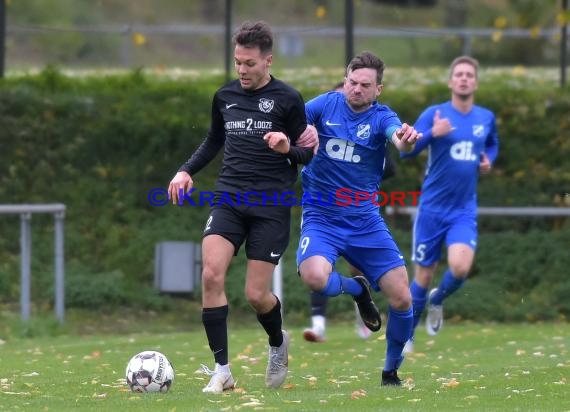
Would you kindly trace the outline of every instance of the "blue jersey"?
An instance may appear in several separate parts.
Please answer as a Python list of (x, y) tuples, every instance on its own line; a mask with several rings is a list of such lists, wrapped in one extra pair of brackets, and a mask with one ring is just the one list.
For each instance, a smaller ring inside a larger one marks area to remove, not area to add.
[[(415, 156), (425, 148), (428, 147), (428, 158), (419, 206), (423, 210), (437, 213), (448, 214), (455, 212), (469, 212), (476, 213), (477, 205), (477, 187), (481, 154), (485, 152), (492, 164), (498, 155), (498, 138), (494, 114), (488, 109), (475, 105), (469, 113), (460, 113), (449, 101), (441, 104), (428, 107), (419, 117), (414, 126), (417, 131), (423, 133), (423, 137), (417, 142), (413, 151), (402, 155), (402, 157)], [(435, 138), (431, 135), (431, 131), (436, 110), (440, 111), (440, 118), (447, 118), (454, 129), (447, 135)]]
[(401, 122), (396, 114), (389, 107), (374, 102), (368, 110), (359, 113), (353, 112), (346, 102), (344, 94), (340, 92), (331, 92), (320, 95), (306, 103), (307, 123), (315, 125), (319, 136), (319, 148), (317, 154), (302, 171), (303, 205), (304, 210), (316, 210), (322, 213), (338, 215), (351, 215), (366, 212), (378, 212), (377, 192), (382, 178), (386, 148), (386, 144), (395, 130), (401, 126)]

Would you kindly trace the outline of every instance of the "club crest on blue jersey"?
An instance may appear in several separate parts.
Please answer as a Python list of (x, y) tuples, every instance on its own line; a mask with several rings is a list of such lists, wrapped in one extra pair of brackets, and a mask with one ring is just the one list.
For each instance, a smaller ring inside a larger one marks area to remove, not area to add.
[(485, 136), (485, 132), (484, 125), (474, 125), (472, 126), (473, 136), (480, 138), (486, 137)]
[(259, 107), (260, 111), (265, 112), (263, 113), (268, 113), (273, 109), (274, 105), (274, 101), (269, 99), (261, 98), (259, 101)]
[(370, 137), (370, 132), (371, 128), (370, 124), (359, 124), (358, 127), (356, 136), (360, 139), (366, 139)]

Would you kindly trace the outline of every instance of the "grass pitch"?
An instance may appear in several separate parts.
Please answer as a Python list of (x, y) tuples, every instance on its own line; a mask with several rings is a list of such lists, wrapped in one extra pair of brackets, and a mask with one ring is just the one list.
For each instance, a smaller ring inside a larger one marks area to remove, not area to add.
[[(209, 378), (199, 372), (201, 362), (214, 367), (202, 328), (188, 333), (113, 336), (67, 336), (26, 339), (11, 339), (0, 344), (0, 410), (85, 411), (235, 411), (239, 410), (320, 411), (401, 411), (406, 410), (439, 411), (462, 409), (472, 411), (570, 411), (570, 327), (567, 323), (502, 325), (448, 324), (436, 338), (429, 337), (418, 328), (415, 353), (408, 355), (400, 371), (400, 377), (406, 381), (403, 388), (380, 387), (380, 374), (384, 359), (385, 345), (384, 329), (367, 340), (358, 339), (351, 324), (330, 324), (325, 343), (308, 343), (303, 340), (301, 328), (289, 329), (291, 338), (289, 376), (281, 389), (273, 390), (264, 388), (264, 375), (267, 358), (266, 336), (260, 328), (230, 328), (230, 351), (232, 370), (238, 389), (221, 395), (203, 394), (201, 390)], [(166, 354), (175, 367), (176, 377), (170, 392), (165, 394), (138, 394), (130, 392), (124, 381), (126, 363), (133, 354), (146, 349), (156, 349)]]

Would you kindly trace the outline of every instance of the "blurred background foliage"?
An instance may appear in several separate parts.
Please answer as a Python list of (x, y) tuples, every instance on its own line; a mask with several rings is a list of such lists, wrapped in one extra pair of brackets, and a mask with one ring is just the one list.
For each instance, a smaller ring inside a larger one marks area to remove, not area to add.
[[(159, 70), (176, 68), (216, 68), (220, 70), (224, 67), (224, 26), (226, 0), (59, 0), (27, 1), (7, 0), (7, 67), (11, 70), (29, 70), (50, 64), (71, 69), (144, 67)], [(569, 15), (562, 12), (560, 0), (354, 0), (355, 51), (370, 50), (382, 56), (393, 66), (424, 67), (430, 65), (446, 65), (451, 58), (467, 50), (487, 65), (556, 65), (560, 55), (560, 26), (568, 22)], [(264, 19), (274, 27), (277, 41), (276, 54), (284, 58), (276, 60), (276, 68), (342, 67), (345, 61), (344, 48), (345, 0), (287, 0), (269, 4), (264, 0), (232, 0), (232, 22), (234, 27), (244, 20)], [(488, 30), (475, 37), (457, 35), (453, 30), (463, 31)], [(511, 37), (510, 30), (524, 30), (524, 38)], [(391, 29), (390, 33), (381, 35), (373, 30)], [(435, 34), (429, 30), (448, 30)]]
[[(5, 78), (0, 84), (0, 124), (2, 129), (0, 159), (0, 203), (63, 203), (67, 205), (65, 225), (66, 307), (108, 312), (124, 307), (166, 311), (179, 310), (180, 301), (160, 294), (153, 288), (154, 244), (167, 240), (200, 241), (202, 228), (208, 213), (208, 207), (150, 206), (147, 196), (151, 188), (164, 187), (204, 137), (209, 124), (211, 96), (223, 81), (221, 76), (208, 74), (176, 78), (146, 74), (137, 69), (125, 75), (71, 77), (64, 74), (50, 66), (39, 74)], [(493, 174), (481, 178), (479, 194), (481, 206), (554, 206), (558, 195), (570, 192), (570, 89), (557, 87), (546, 70), (508, 71), (483, 71), (477, 101), (496, 112), (502, 147)], [(445, 304), (460, 318), (506, 321), (564, 319), (569, 315), (567, 268), (570, 264), (570, 223), (565, 219), (480, 217), (480, 249), (472, 280), (461, 293), (477, 297), (468, 301), (455, 297)], [(445, 69), (401, 70), (392, 68), (385, 74), (386, 87), (380, 100), (395, 109), (404, 121), (413, 122), (425, 106), (448, 98)], [(45, 215), (32, 216), (32, 294), (36, 309), (44, 311), (53, 306), (53, 217)], [(0, 217), (0, 301), (15, 306), (19, 296), (19, 227), (17, 215)], [(304, 321), (308, 316), (308, 294), (296, 274), (294, 258), (300, 217), (300, 208), (293, 208), (292, 242), (283, 259), (285, 307), (289, 321)], [(340, 72), (321, 72), (299, 77), (297, 72), (278, 73), (301, 90), (306, 100), (327, 89), (343, 76)], [(425, 157), (397, 162), (397, 176), (385, 182), (383, 190), (419, 190)], [(228, 296), (234, 310), (250, 313), (243, 296), (245, 258), (241, 251), (231, 268), (227, 282)], [(409, 257), (411, 223), (408, 216), (387, 217), (404, 254)], [(211, 191), (220, 165), (219, 157), (195, 177), (197, 190)], [(353, 317), (352, 300), (340, 298), (329, 302), (330, 316)], [(198, 310), (191, 313), (199, 320)]]

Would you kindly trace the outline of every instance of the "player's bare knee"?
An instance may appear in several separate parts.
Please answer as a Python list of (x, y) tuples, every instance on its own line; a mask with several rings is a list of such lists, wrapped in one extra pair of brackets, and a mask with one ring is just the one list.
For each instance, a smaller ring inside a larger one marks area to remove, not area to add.
[(418, 265), (416, 265), (414, 272), (414, 279), (417, 284), (425, 288), (428, 288), (432, 281), (436, 270), (436, 265), (429, 266), (425, 267)]
[(388, 299), (389, 305), (394, 309), (400, 311), (404, 311), (409, 309), (412, 305), (412, 298), (408, 288), (395, 291)]
[(449, 267), (449, 268), (455, 278), (466, 278), (468, 275), (471, 268), (471, 264), (463, 262), (459, 262), (455, 263), (451, 263)]
[(266, 299), (268, 292), (259, 288), (251, 287), (246, 287), (245, 292), (245, 296), (247, 301), (254, 309), (258, 310), (258, 308), (262, 307), (265, 299)]
[(316, 291), (320, 291), (326, 286), (330, 272), (330, 269), (323, 265), (319, 262), (315, 260), (307, 260), (300, 265), (299, 272), (301, 278), (305, 285), (307, 285), (311, 290)]
[(223, 289), (224, 285), (224, 274), (217, 271), (212, 267), (208, 266), (204, 266), (202, 273), (202, 281), (203, 289), (206, 291), (214, 290)]
[(318, 270), (304, 270), (306, 271), (301, 270), (300, 274), (303, 281), (311, 290), (315, 291), (319, 291), (323, 289), (327, 284), (328, 274), (322, 271)]

